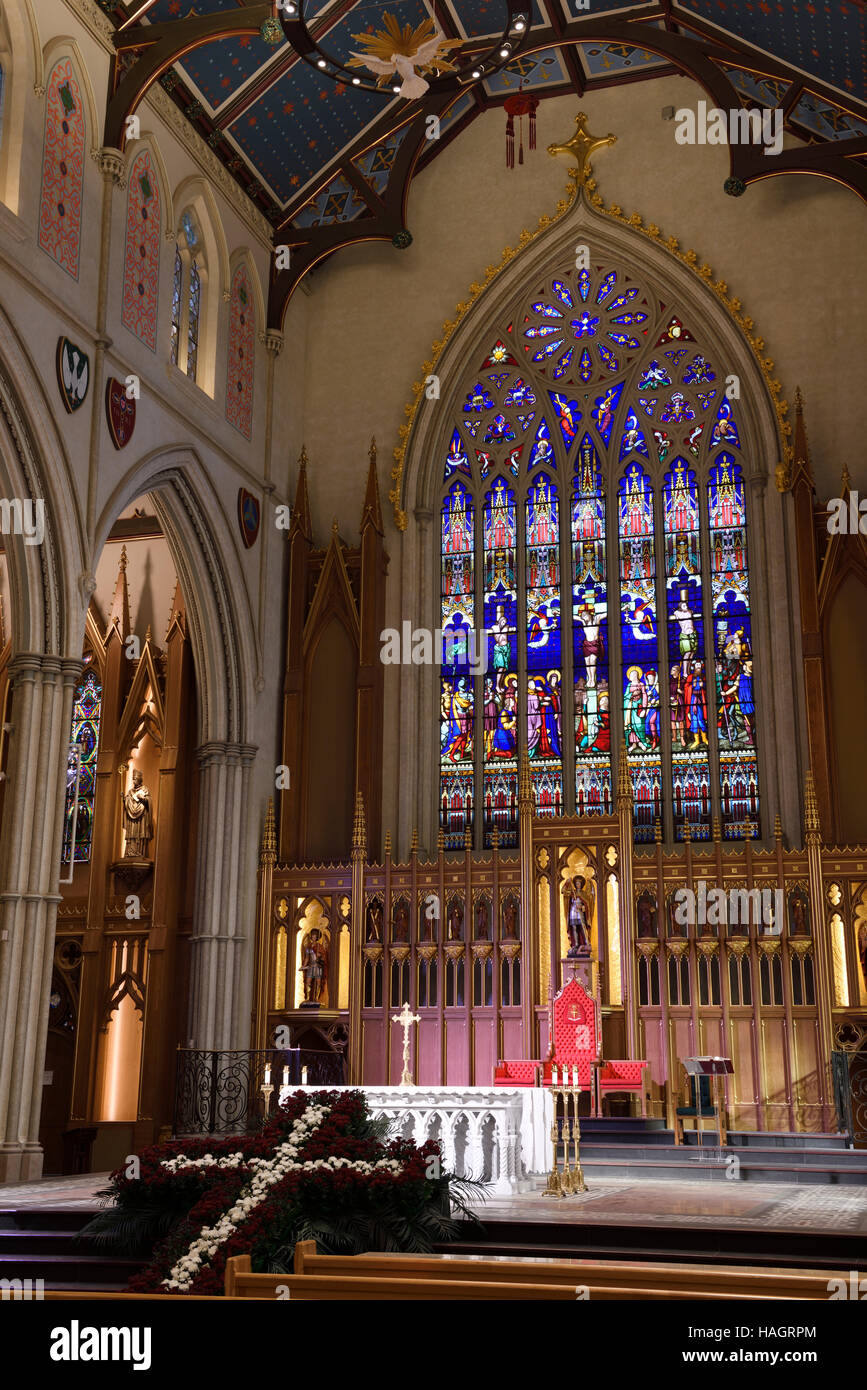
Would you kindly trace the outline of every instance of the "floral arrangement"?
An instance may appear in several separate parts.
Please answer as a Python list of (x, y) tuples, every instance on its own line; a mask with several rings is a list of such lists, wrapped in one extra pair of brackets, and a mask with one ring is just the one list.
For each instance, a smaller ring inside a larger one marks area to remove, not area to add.
[(129, 1282), (131, 1291), (215, 1294), (223, 1292), (226, 1261), (235, 1254), (250, 1253), (253, 1270), (289, 1270), (296, 1241), (313, 1238), (324, 1252), (358, 1253), (372, 1249), (423, 1252), (458, 1233), (459, 1223), (451, 1213), (473, 1219), (466, 1202), (475, 1184), (442, 1171), (438, 1145), (432, 1140), (419, 1147), (407, 1140), (385, 1138), (382, 1122), (371, 1119), (361, 1091), (312, 1092), (303, 1089), (290, 1095), (257, 1135), (214, 1140), (171, 1141), (148, 1149), (140, 1157), (137, 1177), (116, 1170), (104, 1195), (114, 1201), (86, 1230), (99, 1241), (132, 1252), (156, 1245), (148, 1267)]

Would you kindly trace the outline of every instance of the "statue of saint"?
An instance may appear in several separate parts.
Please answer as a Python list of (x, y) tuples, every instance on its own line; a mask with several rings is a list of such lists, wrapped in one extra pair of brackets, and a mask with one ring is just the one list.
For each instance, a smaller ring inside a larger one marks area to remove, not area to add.
[(304, 999), (305, 1003), (320, 1003), (324, 992), (327, 975), (327, 955), (319, 929), (313, 928), (303, 939), (300, 971), (303, 977)]
[(406, 904), (401, 900), (394, 909), (392, 939), (396, 943), (405, 943), (409, 941), (409, 917)]
[(512, 898), (505, 905), (503, 917), (504, 921), (504, 925), (503, 940), (518, 940), (518, 934), (517, 924), (518, 920), (517, 906)]
[(459, 900), (454, 900), (448, 919), (448, 934), (447, 939), (451, 941), (462, 940), (463, 918), (463, 911)]
[(586, 878), (581, 875), (574, 875), (567, 880), (564, 891), (567, 913), (567, 927), (570, 945), (566, 956), (571, 958), (590, 949), (590, 929), (589, 920), (591, 909), (591, 900), (585, 890)]
[(656, 917), (656, 909), (654, 904), (647, 894), (642, 894), (638, 902), (637, 914), (638, 920), (638, 938), (652, 938), (657, 936)]
[(148, 851), (149, 843), (153, 835), (153, 824), (149, 789), (144, 785), (142, 773), (136, 768), (132, 775), (132, 786), (123, 796), (123, 826), (125, 834), (125, 844), (124, 859), (146, 859)]
[(368, 906), (367, 913), (367, 926), (366, 941), (371, 942), (382, 942), (382, 906), (377, 900), (373, 900)]
[(488, 907), (486, 898), (480, 898), (477, 903), (476, 910), (476, 940), (487, 940), (489, 936), (488, 919)]

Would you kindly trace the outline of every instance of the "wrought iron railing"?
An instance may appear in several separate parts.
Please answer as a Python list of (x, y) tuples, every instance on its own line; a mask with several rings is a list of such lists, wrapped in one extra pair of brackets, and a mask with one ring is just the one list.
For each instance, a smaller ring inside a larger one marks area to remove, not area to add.
[(274, 1088), (270, 1098), (271, 1114), (277, 1106), (284, 1075), (291, 1086), (300, 1086), (305, 1076), (308, 1087), (345, 1084), (345, 1059), (342, 1053), (291, 1048), (255, 1050), (178, 1050), (173, 1130), (174, 1137), (255, 1133), (265, 1118), (265, 1095), (262, 1089), (266, 1079), (266, 1066), (270, 1066), (270, 1081)]

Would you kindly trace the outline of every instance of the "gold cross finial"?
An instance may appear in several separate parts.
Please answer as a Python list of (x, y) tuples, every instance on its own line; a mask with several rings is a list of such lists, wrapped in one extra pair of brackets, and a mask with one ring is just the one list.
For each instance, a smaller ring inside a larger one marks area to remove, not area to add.
[(562, 144), (552, 144), (547, 147), (549, 155), (565, 154), (574, 158), (578, 166), (575, 176), (579, 184), (585, 184), (591, 175), (590, 157), (596, 150), (614, 144), (618, 138), (611, 134), (605, 137), (596, 137), (589, 134), (586, 129), (587, 115), (583, 112), (579, 112), (575, 119), (576, 131), (570, 140)]

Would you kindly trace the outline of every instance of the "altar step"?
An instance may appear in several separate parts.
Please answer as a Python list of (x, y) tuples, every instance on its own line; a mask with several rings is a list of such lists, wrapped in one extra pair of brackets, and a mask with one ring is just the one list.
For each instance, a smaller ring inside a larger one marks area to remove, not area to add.
[[(634, 1144), (669, 1146), (674, 1145), (674, 1133), (661, 1118), (606, 1117), (594, 1118), (581, 1116), (580, 1121), (582, 1140), (615, 1144)], [(830, 1150), (850, 1152), (847, 1136), (836, 1133), (829, 1133), (728, 1130), (727, 1146), (737, 1148), (779, 1148), (803, 1150)], [(702, 1136), (705, 1142), (719, 1140), (710, 1116), (703, 1120)], [(692, 1117), (688, 1117), (684, 1134), (685, 1145), (690, 1146), (698, 1143)]]
[(131, 1276), (144, 1267), (144, 1261), (117, 1257), (100, 1250), (89, 1238), (78, 1239), (79, 1233), (92, 1219), (96, 1212), (84, 1208), (68, 1209), (38, 1209), (28, 1208), (0, 1209), (0, 1279), (44, 1280), (45, 1290), (74, 1290), (119, 1291), (125, 1289)]
[[(736, 1160), (737, 1181), (830, 1185), (867, 1185), (867, 1152), (825, 1142), (838, 1136), (770, 1135), (730, 1135), (726, 1147), (720, 1147), (718, 1131), (703, 1131), (700, 1145), (694, 1132), (687, 1132), (685, 1144), (675, 1145), (673, 1133), (663, 1130), (651, 1135), (610, 1135), (581, 1123), (581, 1163), (589, 1177), (608, 1178), (710, 1181), (732, 1180), (732, 1160)], [(813, 1143), (796, 1143), (790, 1141), (812, 1139)]]

